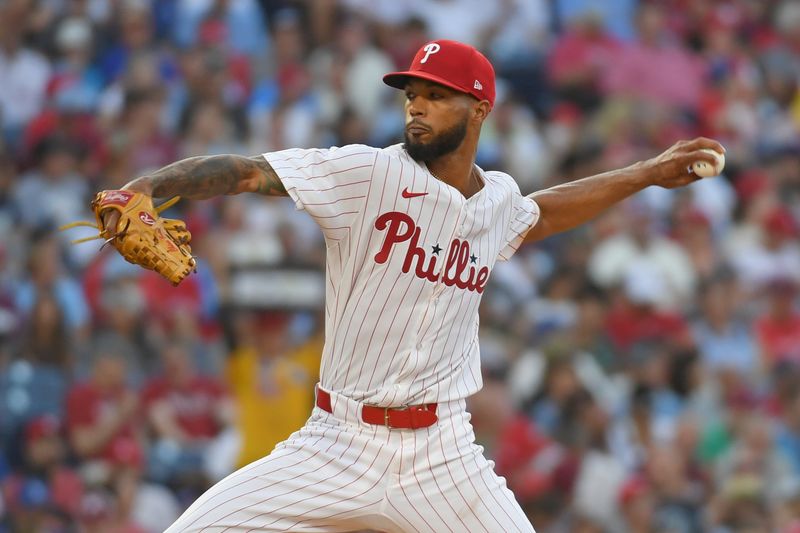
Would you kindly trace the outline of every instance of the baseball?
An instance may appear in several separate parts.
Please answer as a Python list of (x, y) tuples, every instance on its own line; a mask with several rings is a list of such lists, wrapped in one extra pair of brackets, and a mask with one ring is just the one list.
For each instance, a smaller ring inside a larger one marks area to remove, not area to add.
[(707, 152), (717, 157), (717, 162), (714, 166), (704, 161), (698, 161), (692, 164), (692, 171), (698, 176), (705, 178), (719, 175), (723, 170), (725, 162), (725, 155), (711, 149), (702, 149), (702, 151)]

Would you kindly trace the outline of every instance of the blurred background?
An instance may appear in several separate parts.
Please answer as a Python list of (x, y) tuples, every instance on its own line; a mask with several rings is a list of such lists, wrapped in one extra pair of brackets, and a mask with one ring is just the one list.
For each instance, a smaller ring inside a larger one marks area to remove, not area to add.
[(60, 224), (91, 217), (87, 207), (95, 191), (114, 187), (185, 156), (365, 143), (382, 147), (402, 140), (402, 94), (381, 84), (382, 73), (407, 67), (417, 48), (431, 38), (452, 38), (476, 45), (492, 59), (498, 74), (498, 101), (483, 130), (477, 163), (512, 174), (526, 193), (654, 156), (676, 140), (705, 134), (728, 147), (725, 174), (676, 191), (649, 188), (586, 226), (522, 249), (510, 262), (496, 265), (481, 310), (481, 343), (485, 389), (470, 400), (476, 435), (540, 532), (745, 533), (800, 532), (800, 243), (800, 2), (788, 0), (312, 0), (0, 0), (0, 532), (162, 532), (209, 484), (267, 453), (310, 415), (322, 342), (324, 242), (315, 224), (288, 201), (248, 195), (180, 203), (166, 214), (188, 221), (199, 270), (177, 289), (93, 243), (68, 245), (91, 231), (56, 232)]

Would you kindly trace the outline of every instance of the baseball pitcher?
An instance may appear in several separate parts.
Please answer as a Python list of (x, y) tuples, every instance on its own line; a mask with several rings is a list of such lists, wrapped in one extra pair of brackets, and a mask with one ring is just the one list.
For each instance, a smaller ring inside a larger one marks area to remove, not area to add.
[[(338, 532), (368, 529), (396, 532), (532, 532), (533, 528), (510, 491), (475, 442), (464, 400), (482, 387), (478, 338), (480, 301), (495, 262), (509, 259), (520, 246), (578, 226), (646, 186), (680, 187), (699, 179), (690, 166), (697, 162), (716, 163), (715, 155), (702, 149), (725, 152), (720, 143), (704, 138), (678, 142), (656, 158), (524, 196), (511, 176), (477, 167), (475, 157), (482, 124), (492, 110), (495, 96), (494, 69), (478, 50), (455, 41), (436, 40), (421, 47), (408, 70), (385, 75), (382, 81), (405, 92), (405, 142), (384, 148), (356, 145), (324, 149), (292, 149), (249, 157), (230, 155), (188, 158), (130, 182), (122, 191), (103, 191), (94, 204), (101, 234), (130, 260), (156, 270), (177, 283), (194, 268), (185, 227), (174, 221), (162, 222), (150, 199), (179, 195), (195, 199), (245, 192), (288, 197), (318, 222), (327, 243), (325, 341), (315, 407), (305, 426), (263, 458), (226, 477), (198, 499), (168, 532), (238, 532), (253, 531)], [(148, 206), (143, 215), (127, 205)]]

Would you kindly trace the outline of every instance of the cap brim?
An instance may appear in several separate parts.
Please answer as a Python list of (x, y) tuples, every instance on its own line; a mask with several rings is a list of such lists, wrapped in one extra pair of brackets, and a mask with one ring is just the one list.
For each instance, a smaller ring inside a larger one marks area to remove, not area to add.
[(409, 78), (414, 78), (421, 79), (437, 83), (460, 92), (471, 95), (470, 91), (466, 88), (457, 85), (441, 77), (422, 71), (405, 71), (401, 72), (394, 72), (384, 75), (383, 82), (392, 87), (399, 89), (404, 89)]

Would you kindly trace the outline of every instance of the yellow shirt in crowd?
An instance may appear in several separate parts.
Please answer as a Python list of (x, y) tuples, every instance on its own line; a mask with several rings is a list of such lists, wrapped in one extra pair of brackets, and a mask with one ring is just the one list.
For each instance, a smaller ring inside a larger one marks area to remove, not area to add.
[(254, 349), (246, 347), (235, 350), (227, 361), (226, 374), (229, 387), (237, 407), (237, 424), (242, 439), (237, 468), (270, 454), (276, 444), (284, 440), (303, 425), (311, 414), (314, 398), (314, 385), (318, 380), (319, 365), (323, 343), (315, 339), (286, 355), (271, 357), (260, 357)]

